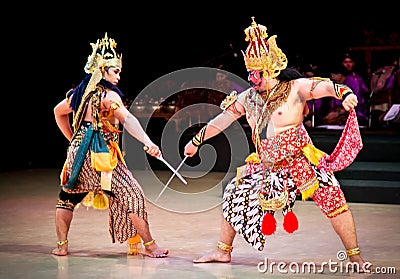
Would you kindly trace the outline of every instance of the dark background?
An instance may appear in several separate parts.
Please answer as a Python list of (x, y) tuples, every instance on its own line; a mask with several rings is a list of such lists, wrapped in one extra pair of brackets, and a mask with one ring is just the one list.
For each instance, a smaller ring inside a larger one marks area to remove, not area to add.
[[(266, 26), (268, 35), (277, 35), (277, 44), (287, 55), (290, 66), (300, 63), (315, 63), (328, 70), (350, 46), (363, 45), (365, 40), (363, 29), (374, 29), (384, 37), (391, 31), (399, 31), (398, 9), (393, 4), (377, 2), (350, 7), (348, 2), (318, 2), (314, 5), (309, 2), (297, 2), (293, 5), (288, 2), (260, 3), (244, 2), (239, 4), (225, 3), (185, 2), (175, 7), (170, 3), (142, 3), (140, 8), (131, 3), (128, 7), (116, 2), (94, 3), (96, 7), (83, 10), (84, 2), (63, 4), (59, 2), (56, 6), (22, 5), (2, 12), (8, 15), (9, 20), (2, 19), (3, 35), (3, 68), (3, 114), (2, 145), (4, 151), (0, 171), (40, 167), (61, 167), (66, 155), (67, 142), (54, 122), (53, 108), (64, 97), (67, 90), (84, 77), (83, 67), (91, 50), (90, 44), (103, 37), (105, 32), (117, 42), (118, 51), (123, 54), (123, 69), (120, 87), (127, 97), (132, 99), (147, 85), (158, 78), (173, 71), (198, 66), (216, 67), (221, 63), (225, 64), (228, 70), (243, 78), (247, 76), (241, 52), (246, 48), (244, 29), (251, 24), (251, 16), (255, 16), (256, 22)], [(358, 54), (362, 65), (364, 55)]]

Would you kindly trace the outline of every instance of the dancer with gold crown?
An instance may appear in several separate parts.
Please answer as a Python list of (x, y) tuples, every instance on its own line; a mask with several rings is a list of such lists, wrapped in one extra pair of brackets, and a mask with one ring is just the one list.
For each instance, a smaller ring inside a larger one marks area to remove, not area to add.
[[(146, 152), (151, 155), (157, 157), (161, 155), (160, 149), (148, 136), (137, 119), (127, 109), (123, 104), (121, 90), (117, 87), (122, 69), (122, 55), (116, 52), (116, 43), (114, 39), (108, 37), (106, 32), (104, 37), (91, 44), (92, 52), (84, 68), (86, 75), (79, 85), (67, 92), (66, 98), (56, 105), (54, 109), (56, 123), (63, 134), (69, 142), (67, 157), (60, 176), (61, 182), (61, 188), (57, 205), (55, 221), (58, 240), (57, 247), (51, 253), (58, 256), (64, 256), (68, 254), (68, 234), (73, 216), (73, 211), (79, 203), (99, 209), (109, 209), (109, 231), (113, 242), (128, 242), (128, 254), (137, 254), (140, 250), (140, 242), (143, 241), (144, 249), (144, 254), (150, 257), (166, 257), (169, 250), (160, 248), (152, 237), (149, 227), (144, 193), (141, 187), (127, 167), (119, 147), (119, 124), (121, 123), (131, 135), (144, 144)], [(70, 126), (69, 116), (73, 114), (73, 122)]]
[[(252, 131), (252, 140), (256, 150), (246, 158), (244, 166), (238, 168), (237, 176), (228, 183), (223, 193), (222, 218), (220, 237), (214, 250), (195, 260), (194, 263), (218, 262), (230, 262), (234, 239), (237, 234), (241, 235), (251, 246), (260, 251), (264, 249), (266, 237), (275, 233), (277, 225), (274, 214), (279, 211), (284, 215), (283, 226), (286, 232), (293, 233), (298, 229), (299, 223), (295, 213), (294, 206), (297, 195), (301, 195), (303, 200), (311, 198), (321, 210), (330, 220), (335, 231), (341, 239), (351, 261), (363, 264), (359, 249), (353, 217), (339, 184), (333, 173), (347, 167), (355, 158), (362, 147), (362, 141), (354, 109), (357, 104), (357, 97), (348, 87), (323, 78), (305, 78), (297, 71), (287, 67), (287, 57), (276, 44), (276, 35), (268, 37), (265, 26), (257, 24), (253, 17), (251, 25), (245, 29), (246, 40), (249, 44), (243, 55), (251, 87), (243, 92), (232, 92), (221, 104), (222, 112), (206, 124), (185, 147), (184, 154), (191, 157), (196, 153), (201, 144), (230, 126), (234, 121), (245, 115)], [(306, 101), (324, 97), (334, 97), (342, 100), (343, 107), (350, 112), (344, 131), (333, 153), (328, 155), (315, 147), (303, 125), (303, 119), (307, 112)]]

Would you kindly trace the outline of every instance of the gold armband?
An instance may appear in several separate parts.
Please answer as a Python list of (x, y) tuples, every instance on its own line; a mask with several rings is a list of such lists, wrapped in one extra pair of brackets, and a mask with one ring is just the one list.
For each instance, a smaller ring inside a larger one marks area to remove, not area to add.
[(353, 93), (351, 89), (347, 86), (343, 84), (333, 81), (333, 84), (336, 95), (339, 99), (343, 99), (343, 97), (347, 97), (349, 94)]
[(119, 108), (120, 106), (121, 105), (116, 102), (113, 102), (110, 106), (111, 111), (112, 110), (115, 110)]
[(314, 89), (315, 89), (320, 82), (324, 81), (328, 81), (331, 79), (327, 78), (317, 77), (313, 77), (309, 79), (313, 80), (312, 81), (312, 84), (310, 90), (310, 91), (311, 96)]
[(200, 146), (203, 142), (204, 140), (205, 132), (207, 125), (206, 125), (193, 137), (192, 141), (193, 145), (197, 146), (196, 147)]

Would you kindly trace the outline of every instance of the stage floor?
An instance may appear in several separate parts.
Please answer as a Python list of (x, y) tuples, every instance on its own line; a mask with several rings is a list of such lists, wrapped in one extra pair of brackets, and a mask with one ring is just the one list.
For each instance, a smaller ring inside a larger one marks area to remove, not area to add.
[[(150, 228), (159, 245), (170, 250), (169, 257), (160, 259), (128, 255), (126, 244), (112, 243), (108, 230), (108, 211), (101, 211), (81, 206), (76, 210), (69, 236), (69, 256), (57, 257), (50, 253), (57, 243), (54, 222), (54, 214), (58, 191), (58, 169), (33, 169), (28, 170), (0, 173), (1, 194), (0, 199), (0, 278), (75, 278), (254, 278), (400, 278), (400, 205), (360, 203), (350, 203), (357, 227), (359, 242), (363, 257), (385, 274), (356, 274), (352, 271), (346, 272), (346, 261), (338, 260), (337, 255), (343, 248), (328, 219), (324, 217), (312, 201), (296, 201), (295, 210), (300, 226), (297, 232), (290, 234), (283, 231), (281, 214), (277, 214), (278, 227), (276, 233), (268, 238), (266, 248), (261, 252), (255, 250), (245, 243), (239, 235), (235, 240), (231, 263), (227, 264), (219, 263), (193, 264), (192, 260), (213, 249), (219, 237), (221, 188), (201, 189), (201, 195), (192, 197), (192, 193), (175, 197), (169, 189), (155, 202), (157, 195), (171, 172), (160, 173), (161, 180), (160, 185), (151, 190), (149, 184), (154, 185), (149, 171), (138, 171), (134, 174), (150, 198), (148, 205)], [(226, 178), (219, 173), (211, 173), (206, 177), (200, 179), (188, 174), (188, 188), (217, 184)], [(306, 264), (315, 265), (310, 271), (300, 269)], [(338, 262), (325, 267), (321, 274), (321, 266), (329, 262)], [(278, 271), (277, 264), (281, 262), (287, 264)], [(173, 207), (168, 199), (172, 200), (180, 206)], [(174, 180), (175, 185), (179, 185), (179, 180)]]

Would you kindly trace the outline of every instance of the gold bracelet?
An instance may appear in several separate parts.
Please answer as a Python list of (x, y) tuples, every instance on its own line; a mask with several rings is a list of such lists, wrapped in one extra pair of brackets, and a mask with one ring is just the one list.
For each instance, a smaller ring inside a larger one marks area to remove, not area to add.
[(218, 248), (223, 251), (231, 253), (229, 252), (232, 252), (233, 248), (233, 246), (232, 246), (220, 241), (218, 241), (217, 244), (217, 248)]
[(150, 241), (142, 244), (146, 247), (149, 246), (155, 243), (155, 240), (153, 239)]
[(355, 248), (346, 250), (346, 252), (349, 257), (353, 256), (361, 254), (360, 253), (360, 248), (358, 247)]

